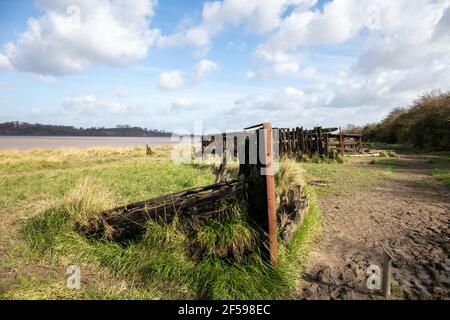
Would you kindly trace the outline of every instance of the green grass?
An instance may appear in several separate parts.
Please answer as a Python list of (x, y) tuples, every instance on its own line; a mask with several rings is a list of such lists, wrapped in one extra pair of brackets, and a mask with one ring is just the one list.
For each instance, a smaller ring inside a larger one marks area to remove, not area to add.
[(432, 161), (431, 165), (432, 171), (432, 175), (445, 184), (450, 188), (450, 153), (448, 152), (441, 152), (439, 153), (435, 153), (435, 156)]
[(411, 145), (403, 144), (392, 144), (377, 142), (374, 142), (370, 143), (364, 143), (370, 146), (370, 148), (374, 149), (385, 150), (394, 150), (405, 151), (409, 151), (413, 150), (412, 146)]
[(379, 158), (375, 159), (367, 157), (368, 158), (346, 158), (344, 163), (331, 163), (327, 164), (321, 163), (302, 163), (301, 166), (305, 173), (307, 180), (312, 181), (319, 181), (320, 183), (312, 188), (318, 197), (324, 197), (329, 195), (340, 196), (344, 196), (353, 190), (358, 189), (370, 188), (391, 178), (392, 173), (398, 162), (396, 158)]
[[(0, 193), (1, 241), (7, 249), (0, 262), (0, 269), (13, 270), (18, 277), (0, 286), (0, 298), (7, 299), (236, 299), (278, 299), (291, 297), (296, 291), (311, 244), (321, 225), (320, 215), (312, 202), (303, 224), (298, 228), (289, 244), (285, 246), (279, 241), (279, 265), (273, 268), (262, 255), (257, 242), (260, 236), (247, 219), (245, 205), (238, 199), (223, 204), (227, 218), (220, 222), (212, 221), (188, 232), (179, 226), (177, 220), (165, 225), (149, 222), (142, 240), (122, 245), (108, 241), (91, 241), (78, 233), (77, 224), (83, 224), (103, 209), (176, 191), (212, 183), (215, 178), (210, 166), (176, 165), (167, 158), (167, 149), (156, 150), (156, 156), (148, 157), (134, 149), (117, 151), (109, 150), (70, 152), (70, 158), (65, 152), (42, 151), (2, 154), (0, 160), (8, 165), (1, 170), (0, 188), (6, 192)], [(276, 183), (283, 190), (303, 181), (301, 165), (293, 161), (283, 166)], [(68, 290), (65, 286), (65, 267), (74, 264), (80, 266), (82, 275), (82, 290)], [(42, 165), (47, 157), (52, 159), (52, 166)]]

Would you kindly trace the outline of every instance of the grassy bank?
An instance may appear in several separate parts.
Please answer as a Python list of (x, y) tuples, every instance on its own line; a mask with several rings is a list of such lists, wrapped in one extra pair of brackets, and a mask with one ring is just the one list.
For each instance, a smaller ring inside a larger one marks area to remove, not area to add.
[[(313, 200), (304, 222), (287, 246), (280, 245), (280, 264), (274, 268), (266, 263), (256, 245), (256, 232), (247, 222), (245, 206), (238, 202), (224, 204), (228, 219), (220, 224), (213, 221), (188, 233), (178, 226), (176, 221), (168, 225), (149, 223), (144, 236), (140, 241), (122, 245), (106, 241), (91, 241), (80, 235), (75, 228), (75, 224), (103, 209), (168, 193), (212, 183), (215, 178), (210, 167), (174, 164), (169, 159), (170, 148), (155, 148), (155, 154), (149, 157), (141, 148), (106, 149), (13, 152), (0, 152), (0, 188), (5, 191), (0, 196), (1, 237), (0, 296), (6, 299), (197, 299), (267, 299), (288, 298), (295, 294), (311, 243), (320, 227), (321, 219)], [(301, 165), (293, 162), (283, 165), (277, 178), (278, 192), (301, 180)], [(66, 267), (73, 264), (80, 266), (82, 274), (82, 290), (69, 290), (65, 288)]]
[(438, 152), (440, 153), (435, 153), (433, 158), (431, 161), (432, 175), (434, 176), (445, 184), (450, 188), (450, 152)]

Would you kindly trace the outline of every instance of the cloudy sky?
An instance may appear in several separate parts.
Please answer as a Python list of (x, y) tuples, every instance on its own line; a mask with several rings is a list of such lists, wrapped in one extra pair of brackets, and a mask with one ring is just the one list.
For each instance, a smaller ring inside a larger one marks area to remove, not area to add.
[(214, 1), (148, 0), (0, 0), (0, 122), (13, 120), (81, 126), (112, 126), (126, 124), (171, 130), (182, 128), (191, 129), (196, 121), (203, 121), (205, 127), (223, 129), (238, 128), (268, 120), (277, 126), (298, 126), (362, 124), (379, 120), (394, 107), (407, 104), (420, 94), (433, 89), (450, 90), (450, 0), (339, 0), (327, 1), (305, 0), (232, 0)]

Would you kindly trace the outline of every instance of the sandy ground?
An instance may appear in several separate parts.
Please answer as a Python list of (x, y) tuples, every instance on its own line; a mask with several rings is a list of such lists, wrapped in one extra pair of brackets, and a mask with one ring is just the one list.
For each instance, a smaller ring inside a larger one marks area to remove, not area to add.
[(368, 267), (372, 264), (382, 267), (383, 255), (381, 242), (388, 244), (392, 249), (396, 260), (393, 265), (392, 273), (393, 281), (391, 299), (448, 299), (450, 295), (449, 225), (450, 219), (450, 192), (447, 187), (434, 179), (430, 174), (427, 157), (403, 155), (389, 183), (377, 186), (369, 190), (355, 190), (343, 197), (329, 197), (319, 200), (319, 206), (325, 216), (326, 221), (322, 239), (313, 250), (299, 293), (298, 299), (382, 299), (381, 292), (369, 290), (366, 285)]

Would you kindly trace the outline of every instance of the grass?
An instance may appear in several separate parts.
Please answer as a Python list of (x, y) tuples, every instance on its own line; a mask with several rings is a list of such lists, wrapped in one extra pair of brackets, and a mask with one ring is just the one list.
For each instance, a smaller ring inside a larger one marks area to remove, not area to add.
[(361, 157), (357, 158), (345, 158), (344, 163), (331, 163), (327, 164), (313, 163), (302, 163), (301, 167), (305, 174), (304, 175), (307, 181), (316, 181), (320, 182), (311, 187), (319, 197), (325, 197), (330, 195), (337, 196), (344, 196), (353, 190), (358, 189), (370, 188), (374, 186), (389, 180), (392, 175), (392, 173), (398, 162), (398, 159), (392, 158), (385, 158), (383, 157), (375, 159), (368, 157)]
[(382, 150), (388, 150), (392, 151), (394, 150), (405, 151), (409, 151), (413, 150), (413, 147), (411, 145), (403, 144), (392, 144), (377, 142), (374, 142), (370, 143), (365, 143), (370, 146), (371, 149)]
[(434, 158), (431, 161), (432, 175), (442, 182), (450, 188), (450, 153), (448, 152), (440, 152), (434, 154)]
[[(11, 279), (0, 279), (0, 298), (7, 299), (240, 299), (270, 299), (289, 298), (295, 294), (310, 246), (321, 225), (320, 215), (313, 202), (302, 225), (298, 228), (289, 244), (285, 246), (279, 241), (279, 266), (270, 266), (257, 245), (258, 233), (247, 220), (245, 207), (239, 199), (223, 204), (227, 217), (223, 222), (211, 221), (189, 232), (183, 230), (176, 220), (166, 225), (149, 222), (142, 240), (122, 245), (105, 240), (97, 241), (88, 240), (77, 232), (77, 224), (83, 224), (106, 208), (214, 182), (212, 166), (178, 165), (168, 160), (169, 148), (155, 148), (156, 155), (146, 156), (143, 148), (115, 149), (106, 148), (100, 150), (90, 149), (77, 152), (73, 150), (14, 152), (3, 152), (0, 156), (2, 162), (0, 188), (5, 191), (0, 194), (1, 246), (4, 250), (0, 264), (0, 271), (4, 270), (16, 275)], [(283, 162), (276, 178), (278, 190), (286, 190), (297, 183), (303, 183), (301, 165), (293, 161)], [(82, 276), (82, 290), (68, 290), (65, 286), (65, 269), (72, 264), (80, 265)]]

